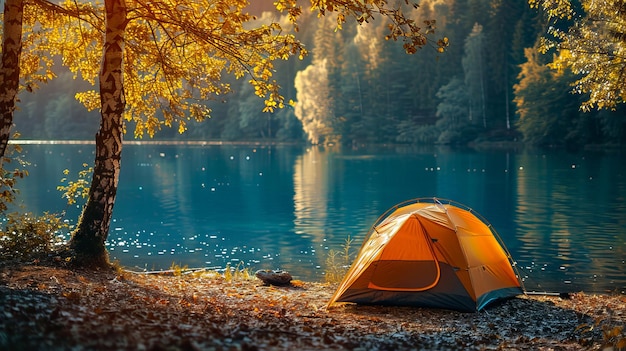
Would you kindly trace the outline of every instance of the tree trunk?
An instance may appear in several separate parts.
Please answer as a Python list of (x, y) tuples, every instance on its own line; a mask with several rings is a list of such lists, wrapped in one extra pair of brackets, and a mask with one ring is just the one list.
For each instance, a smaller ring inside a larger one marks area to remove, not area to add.
[(121, 161), (123, 126), (122, 114), (125, 108), (125, 102), (123, 90), (123, 62), (125, 28), (127, 23), (125, 0), (106, 0), (106, 30), (102, 66), (99, 78), (101, 102), (101, 119), (100, 128), (96, 136), (96, 151), (94, 171), (88, 199), (76, 229), (72, 236), (70, 245), (74, 252), (74, 260), (77, 265), (93, 267), (103, 267), (109, 264), (105, 243), (109, 231), (118, 184)]
[(0, 64), (0, 158), (4, 156), (10, 136), (10, 131), (13, 121), (13, 113), (15, 109), (15, 103), (18, 91), (20, 74), (20, 58), (22, 46), (22, 34), (23, 4), (23, 0), (6, 0), (4, 4), (4, 13), (2, 51), (2, 56)]

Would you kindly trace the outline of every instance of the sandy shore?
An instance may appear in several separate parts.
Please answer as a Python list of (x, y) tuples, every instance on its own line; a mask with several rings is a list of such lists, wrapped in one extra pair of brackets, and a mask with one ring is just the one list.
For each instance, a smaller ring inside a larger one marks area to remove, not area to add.
[(120, 271), (90, 271), (29, 264), (0, 266), (0, 350), (592, 350), (601, 350), (607, 346), (626, 347), (626, 297), (577, 293), (568, 298), (537, 296), (520, 296), (478, 313), (461, 313), (453, 311), (403, 307), (357, 306), (353, 305), (325, 309), (335, 287), (328, 284), (297, 282), (288, 287), (265, 286), (257, 279), (228, 279), (214, 273), (176, 275), (136, 274)]

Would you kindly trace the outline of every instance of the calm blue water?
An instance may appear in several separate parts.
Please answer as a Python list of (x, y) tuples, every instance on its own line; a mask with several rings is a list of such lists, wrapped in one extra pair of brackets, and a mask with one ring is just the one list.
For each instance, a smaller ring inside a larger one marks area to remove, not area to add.
[[(125, 145), (118, 195), (108, 245), (111, 256), (125, 266), (143, 269), (168, 269), (173, 263), (195, 267), (221, 267), (240, 264), (256, 269), (283, 268), (302, 280), (322, 280), (329, 249), (339, 249), (349, 235), (354, 241), (354, 250), (358, 249), (365, 234), (378, 216), (397, 203), (414, 198), (435, 196), (457, 201), (471, 207), (493, 224), (520, 267), (528, 290), (626, 292), (626, 155), (619, 152), (589, 152), (574, 154), (557, 151), (495, 151), (481, 152), (430, 147), (426, 148), (400, 147), (341, 151), (314, 147), (243, 145), (156, 145)], [(81, 210), (76, 206), (68, 207), (57, 190), (65, 168), (74, 178), (84, 162), (92, 164), (94, 145), (82, 145), (24, 145), (25, 159), (31, 162), (29, 177), (20, 183), (21, 197), (26, 209), (38, 213), (67, 211), (66, 218), (74, 224)]]

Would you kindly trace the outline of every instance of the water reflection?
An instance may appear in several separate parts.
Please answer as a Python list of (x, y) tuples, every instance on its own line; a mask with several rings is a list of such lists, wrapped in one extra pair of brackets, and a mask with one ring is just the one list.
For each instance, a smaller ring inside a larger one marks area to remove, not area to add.
[[(307, 150), (295, 160), (293, 175), (294, 193), (293, 201), (294, 211), (294, 232), (299, 235), (303, 236), (312, 242), (311, 252), (315, 253), (319, 248), (326, 249), (326, 223), (329, 216), (327, 204), (329, 191), (329, 170), (328, 155), (323, 152), (318, 146)], [(316, 268), (323, 266), (323, 260), (316, 263)], [(325, 258), (321, 255), (317, 255), (317, 260), (322, 260)]]
[[(124, 150), (118, 195), (108, 245), (112, 257), (124, 265), (152, 269), (168, 268), (173, 262), (194, 267), (243, 264), (254, 268), (285, 268), (301, 279), (323, 280), (324, 263), (329, 249), (339, 249), (349, 235), (357, 247), (376, 218), (390, 207), (411, 198), (433, 196), (455, 200), (471, 207), (490, 221), (502, 237), (522, 270), (527, 288), (533, 290), (576, 291), (626, 290), (626, 162), (621, 154), (586, 153), (582, 154), (455, 150), (447, 148), (377, 148), (354, 150), (339, 150), (314, 147), (242, 145), (127, 145)], [(67, 206), (56, 189), (66, 167), (74, 174), (93, 159), (93, 145), (25, 145), (26, 159), (32, 163), (29, 177), (21, 182), (21, 197), (27, 209), (38, 213), (67, 211), (66, 218), (75, 221), (81, 208)]]
[(623, 290), (626, 268), (624, 263), (626, 240), (624, 217), (626, 213), (624, 169), (614, 163), (620, 160), (602, 154), (584, 156), (555, 153), (543, 155), (520, 154), (520, 166), (517, 173), (518, 193), (516, 214), (517, 236), (524, 244), (518, 251), (518, 260), (526, 262), (526, 271), (529, 281), (539, 288), (577, 290)]

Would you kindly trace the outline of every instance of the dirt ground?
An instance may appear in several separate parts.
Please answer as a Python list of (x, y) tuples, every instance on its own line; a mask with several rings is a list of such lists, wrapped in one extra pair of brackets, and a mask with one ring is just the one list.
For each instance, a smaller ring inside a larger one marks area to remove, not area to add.
[(461, 313), (453, 311), (420, 308), (347, 305), (326, 310), (326, 304), (334, 291), (334, 285), (294, 281), (289, 287), (264, 286), (258, 279), (231, 278), (212, 273), (172, 274), (138, 274), (120, 270), (94, 271), (70, 269), (58, 265), (14, 264), (0, 266), (0, 350), (604, 350), (626, 349), (626, 297), (578, 293), (566, 298), (538, 296), (520, 296), (477, 313)]

